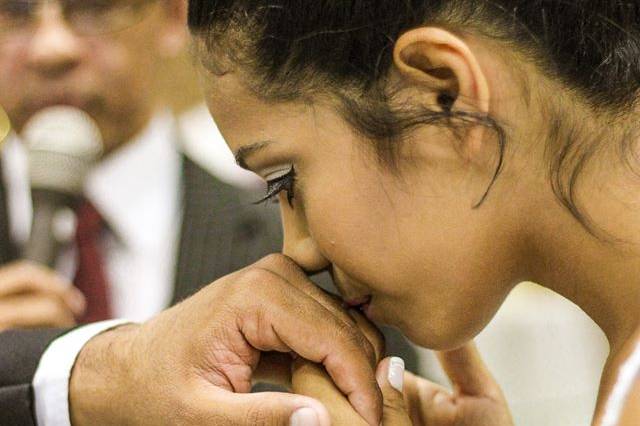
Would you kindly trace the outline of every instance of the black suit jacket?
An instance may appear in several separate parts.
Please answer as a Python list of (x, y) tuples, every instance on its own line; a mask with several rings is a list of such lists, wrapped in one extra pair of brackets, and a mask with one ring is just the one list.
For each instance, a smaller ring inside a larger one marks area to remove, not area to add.
[(218, 180), (185, 156), (183, 166), (183, 219), (175, 281), (173, 304), (195, 293), (201, 288), (217, 279), (251, 264), (270, 253), (279, 252), (282, 246), (282, 233), (278, 209), (272, 204), (255, 205), (254, 203), (262, 194), (256, 192), (242, 191)]

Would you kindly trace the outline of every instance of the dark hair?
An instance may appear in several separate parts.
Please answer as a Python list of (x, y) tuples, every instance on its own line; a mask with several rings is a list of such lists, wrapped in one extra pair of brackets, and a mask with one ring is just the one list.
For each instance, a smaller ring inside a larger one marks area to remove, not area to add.
[[(640, 89), (640, 0), (207, 0), (189, 0), (189, 27), (209, 49), (248, 70), (253, 91), (268, 100), (296, 99), (306, 95), (331, 93), (338, 99), (343, 114), (356, 130), (374, 140), (381, 159), (394, 165), (398, 143), (407, 130), (426, 123), (456, 128), (468, 125), (485, 125), (496, 131), (500, 153), (494, 182), (502, 166), (506, 141), (505, 132), (494, 118), (471, 111), (457, 111), (450, 108), (451, 100), (444, 92), (439, 99), (443, 107), (438, 109), (415, 106), (393, 106), (394, 93), (385, 80), (392, 63), (393, 44), (403, 32), (421, 25), (437, 25), (458, 32), (479, 33), (508, 44), (538, 66), (543, 73), (559, 81), (593, 110), (622, 115), (636, 103)], [(550, 172), (554, 190), (561, 201), (587, 227), (588, 217), (576, 206), (575, 185), (582, 170), (597, 149), (573, 138), (572, 132), (564, 129), (559, 110), (549, 115), (552, 122), (549, 152), (553, 153)]]

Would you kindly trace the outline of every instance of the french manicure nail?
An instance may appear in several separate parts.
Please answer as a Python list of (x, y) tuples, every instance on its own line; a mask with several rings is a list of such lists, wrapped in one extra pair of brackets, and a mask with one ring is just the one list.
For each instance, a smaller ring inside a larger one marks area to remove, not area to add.
[(403, 390), (405, 364), (402, 358), (396, 357), (390, 358), (388, 373), (388, 379), (389, 383), (392, 387), (400, 392), (404, 391)]
[(290, 422), (290, 426), (319, 426), (319, 420), (315, 410), (305, 407), (306, 408), (301, 408), (295, 411), (291, 417)]

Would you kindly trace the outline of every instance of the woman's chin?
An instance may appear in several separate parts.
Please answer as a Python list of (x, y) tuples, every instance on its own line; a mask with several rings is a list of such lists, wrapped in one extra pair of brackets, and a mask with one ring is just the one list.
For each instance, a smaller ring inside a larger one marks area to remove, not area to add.
[(433, 328), (414, 326), (409, 327), (399, 327), (403, 334), (413, 343), (423, 348), (439, 351), (447, 351), (457, 349), (463, 346), (473, 340), (477, 333), (469, 329), (462, 330), (455, 327), (445, 328)]
[[(369, 303), (361, 306), (361, 310), (368, 319), (379, 325), (391, 326), (401, 331), (412, 343), (431, 350), (444, 351), (458, 349), (475, 338), (486, 325), (486, 321), (472, 317), (463, 317), (459, 315), (450, 316), (446, 311), (436, 315), (420, 316), (415, 309), (397, 309), (397, 304), (390, 303), (382, 298), (374, 296)], [(420, 309), (418, 311), (438, 312), (432, 307)]]

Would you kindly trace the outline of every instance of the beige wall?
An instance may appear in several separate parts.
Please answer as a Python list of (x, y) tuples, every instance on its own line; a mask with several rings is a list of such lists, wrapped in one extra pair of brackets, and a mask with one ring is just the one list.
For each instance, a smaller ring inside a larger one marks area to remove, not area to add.
[[(609, 350), (608, 343), (603, 333), (591, 319), (575, 305), (559, 295), (533, 284), (522, 284), (513, 291), (492, 322), (477, 339), (478, 346), (492, 372), (504, 390), (517, 426), (589, 426), (595, 407), (601, 374)], [(448, 382), (430, 351), (421, 350), (422, 374), (444, 384)]]

